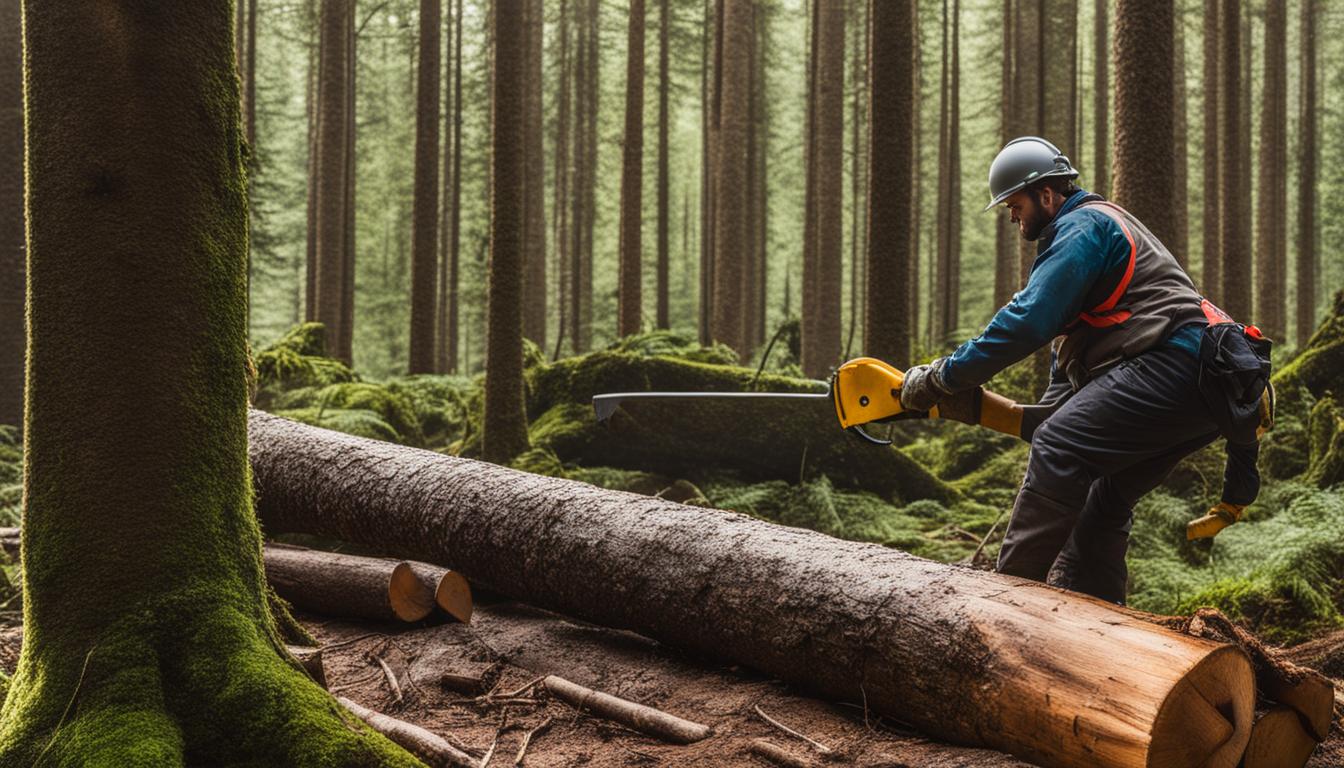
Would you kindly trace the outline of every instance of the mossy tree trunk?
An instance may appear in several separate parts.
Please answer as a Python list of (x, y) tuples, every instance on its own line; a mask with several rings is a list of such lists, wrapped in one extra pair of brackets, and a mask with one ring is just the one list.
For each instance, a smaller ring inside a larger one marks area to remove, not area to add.
[(19, 425), (23, 419), (25, 332), (24, 306), (25, 300), (25, 242), (23, 206), (24, 184), (23, 88), (22, 73), (23, 60), (20, 0), (0, 0), (0, 424)]
[(868, 157), (871, 165), (868, 177), (867, 199), (866, 302), (879, 310), (867, 314), (864, 352), (904, 369), (910, 362), (911, 337), (914, 328), (907, 324), (907, 313), (898, 308), (907, 301), (910, 252), (907, 228), (915, 202), (912, 194), (913, 108), (915, 102), (912, 47), (914, 43), (912, 4), (870, 0), (868, 7), (870, 17)]
[(410, 324), (408, 373), (434, 373), (435, 365), (435, 348), (438, 217), (439, 107), (440, 45), (441, 31), (440, 0), (420, 0), (413, 194), (412, 215)]
[(483, 456), (491, 462), (506, 463), (528, 447), (527, 424), (524, 408), (522, 341), (525, 243), (524, 239), (526, 207), (525, 192), (526, 119), (527, 27), (516, 23), (532, 0), (494, 0), (491, 6), (494, 45), (492, 89), (491, 216), (486, 374), (483, 433)]
[(1174, 123), (1173, 119), (1174, 57), (1173, 51), (1175, 12), (1170, 0), (1121, 0), (1117, 3), (1114, 46), (1116, 124), (1115, 129), (1113, 199), (1133, 213), (1160, 240), (1169, 247), (1174, 243), (1175, 213), (1173, 204)]
[(354, 722), (288, 658), (269, 612), (247, 462), (245, 347), (247, 214), (239, 92), (231, 36), (233, 3), (82, 2), (31, 0), (25, 3), (32, 339), (28, 373), (31, 386), (23, 540), (25, 643), (0, 720), (0, 765), (165, 766), (203, 763), (314, 766), (419, 765), (411, 756)]
[(645, 6), (643, 0), (631, 0), (628, 7), (624, 138), (622, 144), (622, 165), (619, 214), (619, 259), (617, 335), (621, 337), (639, 332), (642, 324), (642, 252), (643, 130), (645, 59)]

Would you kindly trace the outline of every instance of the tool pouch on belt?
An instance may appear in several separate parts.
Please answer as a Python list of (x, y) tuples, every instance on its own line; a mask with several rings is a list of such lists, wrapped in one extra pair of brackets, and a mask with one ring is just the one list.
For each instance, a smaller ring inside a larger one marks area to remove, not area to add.
[(1203, 332), (1200, 348), (1199, 390), (1223, 436), (1230, 442), (1244, 445), (1256, 442), (1261, 426), (1267, 427), (1272, 419), (1272, 391), (1269, 387), (1271, 341), (1263, 336), (1256, 327), (1235, 322), (1224, 312), (1205, 300), (1203, 305), (1210, 322)]

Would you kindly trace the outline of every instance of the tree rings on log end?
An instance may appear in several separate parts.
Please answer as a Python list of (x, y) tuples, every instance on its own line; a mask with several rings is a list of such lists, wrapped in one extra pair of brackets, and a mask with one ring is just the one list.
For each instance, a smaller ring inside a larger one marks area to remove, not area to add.
[(1148, 768), (1234, 768), (1239, 762), (1250, 738), (1254, 711), (1255, 687), (1253, 670), (1248, 657), (1237, 647), (1228, 645), (1215, 649), (1188, 671), (1166, 696), (1154, 722), (1147, 761)]
[(465, 577), (455, 571), (450, 570), (445, 572), (439, 580), (435, 592), (435, 601), (440, 608), (463, 624), (469, 623), (473, 612), (473, 601), (469, 583)]
[(1296, 710), (1284, 705), (1279, 705), (1264, 713), (1254, 724), (1244, 758), (1244, 768), (1303, 768), (1316, 746), (1316, 740), (1305, 730)]
[(393, 569), (388, 585), (388, 594), (390, 606), (397, 617), (404, 621), (411, 622), (426, 618), (435, 606), (434, 594), (421, 583), (411, 566), (405, 562), (400, 562)]

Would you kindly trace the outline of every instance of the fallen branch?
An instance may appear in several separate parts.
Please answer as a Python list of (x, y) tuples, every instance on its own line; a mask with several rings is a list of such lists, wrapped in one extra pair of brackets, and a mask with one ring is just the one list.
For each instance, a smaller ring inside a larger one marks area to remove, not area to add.
[(372, 657), (381, 668), (388, 683), (394, 698), (394, 704), (398, 706), (402, 704), (403, 698), (402, 691), (394, 673), (382, 657), (376, 655)]
[(434, 767), (451, 766), (466, 768), (478, 768), (478, 764), (470, 756), (454, 747), (443, 738), (421, 727), (369, 709), (345, 697), (337, 697), (338, 701), (372, 728)]
[(572, 682), (551, 674), (542, 681), (548, 692), (581, 711), (588, 711), (641, 732), (673, 743), (688, 744), (704, 739), (713, 732), (710, 727), (683, 719), (654, 708), (628, 701)]
[(809, 737), (782, 724), (769, 716), (758, 705), (754, 707), (756, 714), (768, 723), (786, 734), (806, 742), (823, 754), (831, 754), (832, 750), (823, 744)]
[(750, 746), (751, 752), (769, 762), (784, 768), (813, 768), (816, 764), (808, 758), (797, 756), (781, 747), (765, 739), (754, 739)]
[(551, 725), (553, 718), (548, 716), (542, 723), (526, 732), (516, 755), (514, 762), (514, 766), (521, 766), (527, 750), (533, 739)]
[(298, 608), (327, 616), (386, 621), (417, 621), (428, 615), (435, 605), (433, 592), (421, 584), (410, 564), (387, 559), (363, 557), (285, 546), (266, 545), (264, 552), (266, 578), (278, 595)]
[(268, 531), (319, 533), (458, 569), (480, 587), (609, 627), (632, 630), (665, 643), (740, 663), (832, 700), (866, 700), (872, 712), (895, 718), (943, 740), (997, 748), (1043, 766), (1203, 765), (1232, 768), (1246, 747), (1254, 711), (1254, 681), (1248, 657), (1236, 646), (1173, 632), (1132, 611), (1024, 579), (929, 561), (879, 545), (851, 542), (730, 513), (520, 472), (501, 466), (345, 435), (254, 411), (250, 415), (249, 446), (259, 514)]

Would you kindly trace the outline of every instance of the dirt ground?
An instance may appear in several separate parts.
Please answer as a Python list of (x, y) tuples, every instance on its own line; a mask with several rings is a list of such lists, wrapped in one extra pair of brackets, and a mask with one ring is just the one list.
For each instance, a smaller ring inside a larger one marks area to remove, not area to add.
[[(521, 765), (542, 768), (557, 766), (769, 766), (749, 750), (753, 741), (764, 738), (809, 765), (897, 768), (1025, 768), (1031, 764), (995, 751), (946, 745), (924, 738), (899, 723), (865, 713), (861, 702), (828, 703), (746, 669), (686, 655), (636, 634), (595, 626), (522, 604), (479, 600), (471, 624), (358, 625), (303, 615), (299, 618), (322, 644), (328, 688), (369, 708), (416, 724), (445, 737), (478, 758), (495, 744), (489, 766), (513, 766), (526, 733), (534, 732)], [(575, 709), (534, 687), (519, 695), (505, 696), (546, 674), (552, 674), (713, 727), (711, 737), (686, 747), (669, 744)], [(1298, 647), (1288, 654), (1297, 662), (1313, 664), (1344, 647), (1344, 631)], [(1344, 767), (1344, 735), (1337, 720), (1329, 740), (1315, 751), (1308, 768)], [(444, 676), (453, 673), (482, 673), (490, 699), (444, 687)], [(22, 637), (21, 627), (0, 628), (0, 667), (12, 672)], [(765, 722), (755, 708), (832, 750), (828, 755)], [(402, 691), (399, 702), (378, 660), (386, 662)]]

